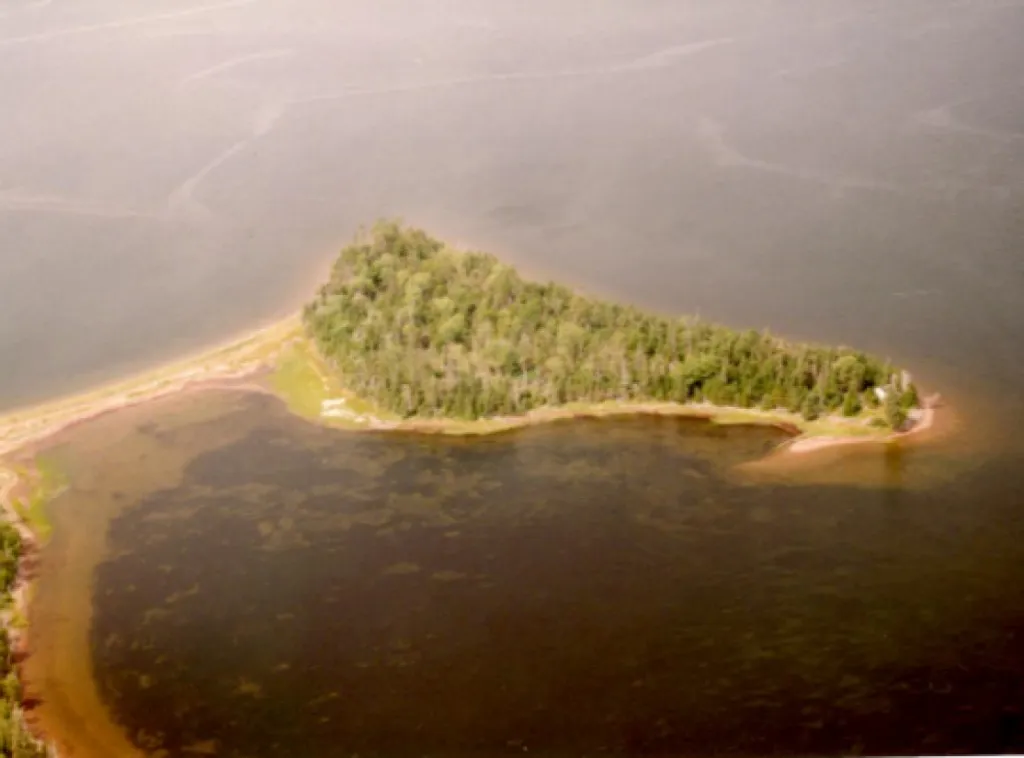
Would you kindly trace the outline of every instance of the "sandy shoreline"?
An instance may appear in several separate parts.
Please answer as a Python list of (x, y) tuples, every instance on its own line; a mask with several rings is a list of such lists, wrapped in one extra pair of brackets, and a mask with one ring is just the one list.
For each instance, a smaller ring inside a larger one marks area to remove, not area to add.
[[(269, 364), (274, 352), (296, 332), (298, 319), (290, 318), (273, 325), (244, 335), (226, 344), (185, 359), (145, 372), (133, 378), (108, 384), (86, 392), (15, 410), (0, 417), (0, 510), (5, 518), (18, 532), (22, 545), (16, 580), (11, 592), (12, 606), (0, 619), (7, 634), (20, 673), (25, 658), (30, 652), (29, 628), (13, 623), (15, 618), (28, 619), (31, 590), (39, 554), (44, 544), (14, 505), (14, 492), (23, 481), (18, 470), (5, 464), (71, 428), (114, 412), (181, 393), (213, 389), (235, 389), (247, 391), (270, 392), (264, 386), (247, 380)], [(30, 717), (27, 725), (35, 737), (47, 746), (52, 756), (58, 758), (62, 754)]]
[(247, 334), (230, 342), (197, 355), (143, 372), (136, 376), (62, 398), (13, 410), (0, 416), (0, 459), (31, 444), (40, 442), (72, 425), (84, 422), (103, 414), (160, 398), (188, 389), (233, 385), (270, 364), (274, 352), (298, 332), (298, 319), (293, 317), (268, 327)]
[[(139, 374), (135, 377), (64, 398), (16, 410), (0, 416), (0, 459), (42, 442), (65, 429), (108, 413), (186, 391), (206, 389), (232, 389), (273, 392), (263, 385), (246, 381), (260, 371), (269, 368), (283, 347), (302, 337), (299, 318), (294, 316), (199, 355)], [(768, 411), (703, 403), (684, 404), (652, 401), (613, 401), (598, 403), (571, 403), (564, 406), (539, 408), (520, 416), (482, 419), (475, 421), (423, 418), (388, 421), (369, 414), (365, 428), (397, 430), (411, 432), (480, 435), (557, 420), (628, 415), (668, 415), (704, 418), (721, 423), (773, 425), (795, 436), (779, 449), (795, 453), (806, 453), (841, 445), (890, 442), (905, 438), (932, 427), (934, 408), (924, 407), (921, 419), (908, 430), (900, 432), (870, 432), (856, 422), (834, 416), (820, 421), (847, 427), (849, 434), (810, 434), (815, 422), (807, 423), (799, 415), (781, 409)]]
[[(14, 648), (22, 657), (28, 653), (28, 634), (25, 628), (15, 628), (11, 621), (16, 615), (27, 619), (32, 574), (42, 543), (15, 507), (12, 495), (21, 480), (17, 469), (3, 464), (19, 457), (23, 463), (32, 452), (63, 431), (114, 412), (180, 394), (216, 389), (279, 394), (255, 379), (258, 373), (271, 369), (284, 348), (302, 338), (299, 318), (292, 317), (251, 333), (213, 350), (86, 392), (10, 412), (0, 417), (0, 509), (20, 534), (24, 545), (13, 595), (13, 611), (3, 619)], [(355, 429), (469, 436), (492, 434), (561, 420), (646, 415), (698, 418), (721, 424), (776, 426), (792, 436), (767, 457), (771, 458), (790, 453), (804, 455), (848, 445), (886, 444), (920, 435), (933, 427), (936, 408), (928, 403), (911, 429), (900, 432), (873, 431), (849, 419), (830, 418), (808, 423), (793, 413), (697, 404), (653, 402), (611, 402), (536, 409), (522, 416), (492, 418), (469, 422), (427, 418), (390, 421), (367, 413)], [(816, 429), (848, 428), (848, 436), (816, 432)], [(352, 427), (322, 417), (313, 420), (324, 425)], [(35, 723), (36, 737), (46, 739)]]
[[(64, 430), (106, 414), (187, 391), (222, 388), (277, 394), (265, 385), (251, 380), (259, 372), (270, 369), (283, 348), (302, 338), (300, 318), (296, 315), (201, 354), (78, 394), (0, 414), (0, 462), (41, 443)], [(926, 403), (913, 427), (900, 432), (870, 431), (862, 424), (835, 416), (807, 423), (799, 415), (779, 408), (772, 411), (710, 404), (645, 401), (611, 401), (598, 403), (569, 403), (564, 406), (538, 408), (520, 416), (498, 417), (468, 421), (434, 418), (386, 420), (371, 413), (365, 414), (365, 423), (355, 428), (469, 436), (494, 433), (559, 420), (608, 417), (622, 415), (663, 415), (702, 418), (718, 423), (771, 425), (792, 435), (792, 439), (782, 444), (777, 451), (803, 454), (851, 444), (885, 444), (920, 434), (934, 426), (935, 404)], [(842, 428), (845, 433), (819, 433), (816, 428), (820, 423)], [(331, 419), (321, 417), (315, 420), (332, 426)], [(325, 383), (321, 368), (315, 367)], [(17, 476), (8, 468), (7, 476)]]
[(780, 451), (801, 454), (811, 453), (820, 450), (855, 444), (863, 444), (867, 443), (884, 444), (904, 440), (913, 436), (917, 436), (933, 428), (935, 419), (936, 409), (935, 405), (927, 404), (921, 410), (921, 416), (911, 427), (903, 431), (893, 432), (877, 437), (868, 438), (823, 436), (817, 437), (797, 437), (782, 446)]

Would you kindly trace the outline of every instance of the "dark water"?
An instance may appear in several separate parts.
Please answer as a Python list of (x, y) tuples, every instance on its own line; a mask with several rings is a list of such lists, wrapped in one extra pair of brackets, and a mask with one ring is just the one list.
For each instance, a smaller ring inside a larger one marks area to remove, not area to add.
[(298, 302), (313, 289), (318, 269), (359, 224), (394, 214), (572, 284), (670, 312), (684, 313), (887, 353), (949, 399), (961, 424), (935, 452), (893, 451), (834, 461), (828, 470), (872, 486), (742, 484), (726, 473), (729, 461), (756, 455), (765, 439), (734, 432), (725, 440), (675, 422), (560, 426), (470, 445), (320, 435), (265, 405), (248, 408), (262, 430), (192, 462), (180, 487), (153, 493), (154, 461), (191, 457), (209, 428), (161, 419), (139, 446), (150, 459), (102, 455), (78, 476), (56, 531), (36, 603), (59, 619), (89, 585), (60, 578), (67, 545), (100, 523), (95, 493), (127, 491), (111, 533), (115, 551), (98, 572), (94, 644), (101, 690), (135, 737), (180, 755), (186, 745), (237, 756), (470, 751), (899, 752), (1020, 749), (1024, 551), (1024, 348), (1024, 44), (1024, 5), (1014, 0), (583, 1), (397, 0), (147, 0), (9, 0), (0, 14), (0, 143), (0, 408), (73, 390), (227, 336)]
[[(92, 636), (100, 693), (137, 744), (183, 757), (200, 745), (226, 756), (314, 756), (483, 753), (799, 753), (1003, 751), (1024, 747), (1024, 595), (1020, 588), (1024, 523), (1019, 508), (989, 497), (984, 483), (1007, 473), (992, 466), (936, 489), (744, 485), (731, 468), (779, 442), (776, 431), (709, 427), (694, 421), (648, 419), (561, 424), (476, 442), (331, 433), (289, 418), (271, 400), (251, 399), (238, 410), (254, 428), (238, 441), (192, 458), (179, 485), (149, 494), (111, 523), (111, 557), (98, 568)], [(147, 424), (140, 433), (180, 446), (191, 432)]]

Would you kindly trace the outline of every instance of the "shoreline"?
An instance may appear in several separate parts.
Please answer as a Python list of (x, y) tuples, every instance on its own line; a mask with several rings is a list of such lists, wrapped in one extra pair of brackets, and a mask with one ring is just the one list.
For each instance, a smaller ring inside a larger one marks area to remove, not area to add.
[[(46, 541), (14, 506), (13, 493), (24, 480), (14, 462), (23, 459), (63, 431), (114, 412), (176, 395), (213, 389), (273, 394), (287, 404), (293, 412), (328, 428), (462, 436), (486, 436), (558, 421), (645, 415), (695, 418), (721, 425), (758, 425), (776, 427), (792, 436), (775, 447), (762, 461), (787, 454), (805, 455), (848, 445), (888, 444), (921, 434), (934, 426), (935, 405), (926, 401), (912, 427), (902, 431), (870, 428), (863, 419), (828, 417), (809, 422), (787, 410), (764, 410), (699, 403), (684, 404), (652, 401), (612, 401), (537, 408), (520, 416), (465, 420), (442, 418), (393, 419), (372, 409), (356, 410), (358, 401), (335, 384), (312, 343), (304, 336), (300, 318), (294, 315), (204, 352), (83, 392), (0, 414), (0, 510), (21, 536), (23, 546), (12, 596), (12, 609), (3, 619), (20, 671), (30, 651), (29, 629), (12, 623), (15, 618), (28, 619), (34, 568)], [(321, 398), (318, 413), (303, 413), (293, 407), (290, 390), (256, 378), (272, 372), (288, 350), (297, 346), (316, 384), (316, 397)], [(58, 758), (60, 754), (32, 718), (25, 718), (30, 732)], [(341, 414), (326, 413), (325, 400), (346, 407)]]
[[(0, 619), (0, 626), (7, 635), (19, 680), (25, 685), (23, 665), (31, 650), (29, 620), (33, 581), (38, 559), (46, 543), (15, 505), (14, 493), (22, 483), (29, 484), (13, 462), (66, 430), (111, 413), (183, 393), (211, 389), (233, 389), (257, 392), (270, 392), (265, 387), (247, 380), (270, 364), (277, 351), (297, 333), (300, 324), (294, 315), (263, 328), (248, 332), (226, 343), (140, 373), (132, 377), (107, 383), (92, 389), (19, 408), (0, 415), (0, 514), (19, 534), (21, 546), (15, 582), (11, 589), (11, 607)], [(61, 758), (62, 752), (29, 713), (22, 716), (26, 729), (50, 757)], [(30, 699), (24, 690), (22, 700)]]
[[(0, 463), (72, 426), (118, 410), (187, 391), (226, 389), (274, 394), (287, 401), (286, 393), (250, 380), (261, 371), (274, 369), (274, 361), (288, 346), (305, 340), (298, 315), (294, 315), (201, 353), (69, 396), (19, 408), (0, 415)], [(573, 403), (534, 409), (521, 416), (493, 417), (474, 420), (426, 417), (390, 419), (374, 410), (334, 417), (324, 414), (306, 417), (330, 427), (473, 436), (485, 435), (561, 420), (632, 415), (662, 415), (699, 418), (722, 424), (772, 425), (794, 436), (781, 444), (778, 451), (803, 454), (842, 445), (871, 443), (886, 444), (914, 435), (932, 427), (935, 408), (927, 403), (921, 409), (921, 416), (910, 428), (900, 431), (870, 428), (860, 420), (831, 416), (807, 422), (798, 414), (782, 409), (766, 410), (703, 403), (616, 400), (593, 403)], [(334, 400), (318, 355), (312, 368), (318, 375), (328, 399)]]
[(802, 455), (825, 449), (854, 444), (873, 443), (890, 443), (906, 439), (912, 436), (919, 435), (933, 428), (935, 421), (936, 410), (938, 406), (932, 401), (926, 400), (921, 409), (920, 418), (916, 420), (914, 424), (902, 431), (891, 431), (882, 438), (830, 437), (825, 436), (817, 437), (797, 437), (781, 445), (779, 452), (783, 451)]
[(21, 686), (19, 707), (11, 716), (18, 720), (40, 753), (55, 758), (61, 758), (61, 752), (47, 740), (46, 734), (35, 725), (25, 709), (27, 699), (22, 664), (29, 653), (28, 630), (28, 618), (32, 586), (39, 555), (43, 545), (42, 541), (14, 505), (12, 494), (21, 482), (20, 477), (13, 471), (0, 467), (0, 514), (18, 534), (20, 542), (15, 578), (9, 590), (10, 605), (0, 615), (0, 628), (6, 636), (11, 664)]
[(194, 386), (226, 385), (251, 376), (263, 368), (269, 366), (276, 353), (290, 340), (297, 336), (300, 326), (298, 316), (294, 315), (266, 327), (246, 333), (228, 342), (202, 352), (143, 371), (131, 377), (111, 382), (77, 393), (22, 407), (0, 414), (0, 460), (56, 434), (74, 424), (82, 423), (103, 414), (171, 395)]

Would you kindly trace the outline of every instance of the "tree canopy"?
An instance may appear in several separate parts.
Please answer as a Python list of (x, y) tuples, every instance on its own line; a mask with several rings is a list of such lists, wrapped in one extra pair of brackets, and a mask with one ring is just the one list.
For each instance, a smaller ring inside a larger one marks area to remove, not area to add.
[(303, 311), (305, 324), (321, 352), (350, 390), (402, 416), (475, 418), (521, 414), (538, 407), (572, 402), (633, 401), (708, 402), (719, 405), (790, 410), (811, 418), (830, 413), (856, 414), (879, 403), (874, 388), (883, 387), (900, 398), (917, 398), (912, 387), (900, 388), (890, 363), (851, 349), (786, 342), (764, 331), (738, 331), (691, 317), (672, 318), (648, 313), (634, 307), (586, 297), (557, 284), (529, 281), (491, 255), (452, 249), (421, 230), (383, 221), (340, 252), (329, 279)]
[[(4, 758), (40, 758), (46, 754), (45, 749), (28, 732), (20, 706), (21, 688), (7, 631), (4, 627), (0, 632), (0, 755)], [(3, 520), (0, 524), (0, 592), (7, 615), (12, 602), (11, 594), (16, 581), (18, 562), (22, 546), (19, 535), (15, 528)]]

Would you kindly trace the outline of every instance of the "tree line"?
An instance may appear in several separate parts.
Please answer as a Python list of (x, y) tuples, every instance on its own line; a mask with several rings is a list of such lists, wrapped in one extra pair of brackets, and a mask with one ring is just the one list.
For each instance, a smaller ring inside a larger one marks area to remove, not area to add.
[[(0, 630), (0, 757), (5, 758), (42, 758), (48, 753), (27, 731), (21, 706), (21, 688), (14, 661), (7, 629)], [(17, 578), (18, 566), (22, 545), (20, 536), (15, 528), (6, 521), (0, 521), (0, 592), (4, 613), (11, 616), (12, 592)]]
[(738, 331), (690, 317), (672, 318), (651, 314), (634, 307), (582, 296), (561, 285), (523, 280), (512, 267), (485, 253), (456, 251), (420, 230), (382, 221), (339, 253), (328, 281), (304, 310), (304, 321), (322, 353), (352, 391), (401, 416), (476, 418), (520, 414), (539, 407), (573, 402), (636, 401), (710, 402), (717, 405), (789, 410), (810, 419), (834, 412), (853, 417), (880, 404), (878, 389), (884, 389), (884, 419), (898, 427), (918, 401), (914, 385), (902, 386), (891, 363), (850, 349), (787, 342), (763, 331)]

